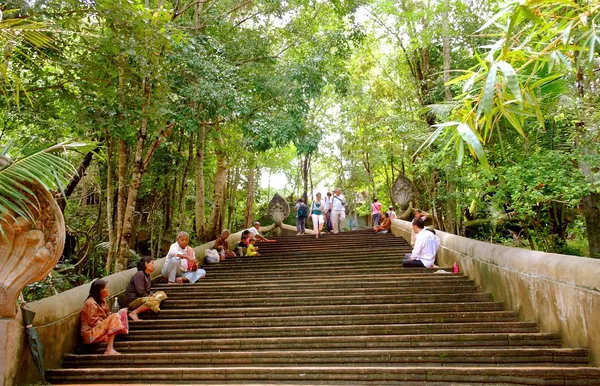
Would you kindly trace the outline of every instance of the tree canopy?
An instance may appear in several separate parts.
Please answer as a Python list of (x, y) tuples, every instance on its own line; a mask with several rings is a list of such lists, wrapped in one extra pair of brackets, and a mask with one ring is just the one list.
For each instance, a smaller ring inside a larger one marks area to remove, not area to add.
[[(52, 279), (30, 290), (42, 293), (55, 287), (64, 288), (87, 279), (123, 269), (139, 254), (158, 255), (179, 230), (189, 230), (195, 243), (211, 240), (225, 227), (236, 231), (263, 217), (275, 189), (269, 185), (270, 176), (285, 176), (286, 184), (280, 193), (290, 200), (313, 197), (317, 190), (343, 187), (357, 215), (367, 214), (373, 196), (408, 216), (416, 206), (430, 212), (438, 229), (484, 240), (545, 251), (600, 257), (599, 150), (597, 114), (600, 35), (597, 30), (600, 4), (585, 0), (512, 1), (432, 0), (258, 0), (100, 0), (95, 2), (75, 0), (8, 1), (0, 5), (0, 45), (3, 54), (0, 64), (0, 144), (8, 149), (31, 148), (30, 154), (66, 141), (93, 144), (62, 155), (80, 172), (51, 189), (62, 190), (69, 237), (64, 256)], [(412, 202), (395, 202), (394, 184), (399, 178), (411, 192)], [(14, 188), (3, 182), (0, 186), (2, 198), (14, 196)]]

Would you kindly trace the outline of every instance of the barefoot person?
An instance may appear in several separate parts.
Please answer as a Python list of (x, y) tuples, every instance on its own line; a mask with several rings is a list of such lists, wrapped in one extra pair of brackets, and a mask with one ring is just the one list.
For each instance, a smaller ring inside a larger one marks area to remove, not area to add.
[(114, 349), (114, 340), (117, 334), (127, 334), (128, 330), (127, 309), (122, 309), (112, 315), (105, 299), (109, 296), (106, 280), (95, 280), (91, 285), (88, 298), (85, 302), (80, 314), (81, 328), (81, 335), (85, 344), (91, 344), (101, 342), (108, 342), (104, 355), (118, 355), (120, 353)]
[(189, 242), (189, 234), (183, 231), (178, 234), (176, 242), (172, 244), (167, 254), (165, 264), (161, 272), (164, 277), (168, 279), (169, 284), (188, 282), (193, 283), (206, 276), (206, 271), (198, 268), (198, 264), (195, 258), (195, 254), (192, 248), (188, 246)]
[(145, 256), (140, 259), (137, 267), (138, 271), (131, 279), (126, 290), (126, 296), (128, 303), (128, 307), (131, 311), (128, 316), (135, 321), (140, 320), (138, 314), (151, 310), (156, 313), (160, 313), (160, 303), (167, 298), (166, 294), (161, 290), (153, 294), (150, 290), (151, 284), (150, 275), (154, 270), (154, 261), (150, 256)]

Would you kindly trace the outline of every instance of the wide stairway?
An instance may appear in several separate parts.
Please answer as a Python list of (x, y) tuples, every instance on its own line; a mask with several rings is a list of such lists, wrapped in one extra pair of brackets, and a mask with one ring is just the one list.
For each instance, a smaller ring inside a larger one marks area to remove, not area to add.
[(159, 315), (144, 315), (142, 321), (130, 323), (130, 334), (115, 343), (120, 356), (104, 356), (100, 346), (92, 354), (66, 355), (62, 369), (50, 370), (47, 377), (53, 384), (70, 383), (288, 384), (321, 384), (354, 385), (360, 384), (453, 385), (460, 384), (531, 385), (600, 385), (600, 368), (591, 367), (587, 349), (562, 348), (560, 334), (539, 333), (536, 323), (520, 320), (518, 313), (509, 311), (462, 274), (435, 273), (436, 269), (402, 269), (400, 258), (411, 249), (404, 240), (390, 235), (375, 235), (368, 231), (354, 231), (336, 235), (328, 234), (318, 239), (308, 235), (278, 237), (276, 243), (258, 243), (262, 256), (238, 258), (207, 267), (207, 278), (194, 285), (154, 285), (155, 290), (164, 290), (168, 296)]

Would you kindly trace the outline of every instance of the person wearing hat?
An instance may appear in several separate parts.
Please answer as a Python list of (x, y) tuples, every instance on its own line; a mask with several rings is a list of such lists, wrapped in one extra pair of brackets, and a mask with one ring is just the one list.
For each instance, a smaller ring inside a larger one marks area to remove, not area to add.
[(395, 211), (394, 210), (393, 206), (389, 206), (388, 209), (388, 216), (390, 219), (394, 219), (397, 218), (397, 215)]

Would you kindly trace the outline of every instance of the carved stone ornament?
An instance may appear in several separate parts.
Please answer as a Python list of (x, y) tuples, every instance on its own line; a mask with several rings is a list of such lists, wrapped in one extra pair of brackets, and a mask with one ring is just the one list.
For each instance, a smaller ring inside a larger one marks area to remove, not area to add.
[(30, 206), (30, 210), (36, 220), (35, 223), (28, 222), (26, 218), (17, 216), (13, 213), (4, 215), (0, 220), (0, 224), (4, 233), (4, 237), (0, 236), (0, 317), (12, 317), (16, 315), (16, 299), (27, 284), (44, 279), (56, 265), (62, 253), (65, 240), (65, 227), (63, 215), (55, 200), (47, 190), (39, 184), (23, 183), (32, 193), (22, 193), (29, 196), (29, 201), (40, 204), (38, 208)]
[(414, 195), (414, 186), (411, 180), (404, 175), (400, 175), (395, 182), (392, 188), (392, 196), (395, 202), (402, 208), (406, 208), (413, 199)]
[(268, 208), (268, 212), (271, 217), (277, 226), (281, 226), (284, 220), (289, 216), (290, 212), (290, 207), (286, 200), (280, 195), (277, 192), (273, 197), (269, 204)]

